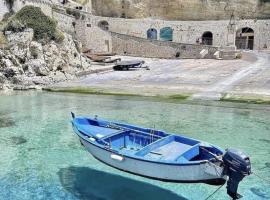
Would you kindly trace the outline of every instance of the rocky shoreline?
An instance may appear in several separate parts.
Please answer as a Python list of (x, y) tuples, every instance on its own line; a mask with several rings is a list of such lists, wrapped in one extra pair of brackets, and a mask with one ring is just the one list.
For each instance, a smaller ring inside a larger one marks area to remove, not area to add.
[(5, 36), (8, 43), (0, 48), (0, 90), (7, 90), (12, 89), (16, 90), (37, 89), (53, 84), (69, 80), (76, 78), (76, 74), (89, 69), (91, 64), (90, 60), (82, 55), (80, 52), (81, 44), (79, 41), (73, 39), (71, 35), (64, 33), (64, 40), (60, 43), (56, 43), (55, 41), (41, 42), (34, 41), (33, 36), (33, 29), (27, 29), (22, 32), (6, 32)]

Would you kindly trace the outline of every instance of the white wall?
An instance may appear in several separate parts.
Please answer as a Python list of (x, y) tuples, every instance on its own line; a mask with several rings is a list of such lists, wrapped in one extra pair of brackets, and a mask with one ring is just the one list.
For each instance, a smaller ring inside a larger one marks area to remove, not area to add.
[[(229, 20), (209, 21), (170, 21), (147, 19), (133, 19), (111, 18), (95, 16), (90, 17), (90, 23), (97, 25), (100, 21), (104, 20), (108, 21), (110, 31), (118, 33), (130, 35), (132, 36), (145, 38), (147, 37), (146, 33), (149, 28), (153, 28), (157, 29), (158, 33), (161, 28), (169, 26), (174, 30), (173, 37), (173, 41), (181, 43), (195, 44), (197, 38), (201, 37), (204, 32), (209, 31), (213, 33), (213, 46), (226, 46), (228, 42), (228, 30)], [(270, 36), (270, 20), (241, 20), (236, 22), (235, 30), (245, 27), (249, 27), (253, 29), (255, 34), (254, 45), (254, 49), (263, 49), (266, 43), (268, 48), (270, 48), (269, 44)]]
[(0, 0), (0, 21), (1, 21), (4, 15), (9, 11), (6, 5), (6, 4), (5, 0)]

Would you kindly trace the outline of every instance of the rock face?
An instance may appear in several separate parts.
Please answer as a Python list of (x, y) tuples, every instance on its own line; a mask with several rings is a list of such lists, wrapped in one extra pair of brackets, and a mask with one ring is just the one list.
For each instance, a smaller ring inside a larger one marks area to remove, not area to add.
[(97, 15), (109, 17), (139, 18), (144, 18), (148, 17), (169, 20), (213, 20), (230, 19), (232, 12), (238, 18), (251, 19), (255, 19), (256, 18), (261, 19), (270, 18), (270, 0), (92, 0), (92, 5), (93, 13)]
[(60, 44), (53, 41), (43, 44), (33, 40), (33, 31), (29, 29), (23, 32), (17, 33), (7, 32), (6, 36), (9, 43), (5, 48), (0, 49), (0, 89), (7, 88), (18, 88), (18, 85), (21, 89), (29, 87), (32, 88), (38, 85), (48, 85), (57, 82), (64, 81), (75, 78), (76, 73), (86, 70), (90, 67), (90, 60), (80, 54), (79, 50), (80, 43), (74, 40), (71, 35), (65, 34), (65, 40)]

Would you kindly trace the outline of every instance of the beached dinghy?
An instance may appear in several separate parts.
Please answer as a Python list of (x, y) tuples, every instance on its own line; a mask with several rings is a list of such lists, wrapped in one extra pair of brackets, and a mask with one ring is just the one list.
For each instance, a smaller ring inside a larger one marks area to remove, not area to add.
[(77, 117), (72, 113), (73, 120), (72, 121), (73, 129), (78, 136), (82, 144), (95, 158), (108, 165), (121, 170), (134, 174), (157, 180), (172, 182), (197, 183), (199, 182), (211, 184), (224, 184), (229, 176), (227, 190), (228, 194), (235, 199), (241, 196), (237, 194), (238, 184), (243, 178), (251, 173), (251, 167), (249, 157), (243, 153), (232, 149), (225, 152), (221, 149), (208, 143), (178, 135), (170, 134), (162, 131), (139, 127), (127, 124), (103, 120), (95, 118)]

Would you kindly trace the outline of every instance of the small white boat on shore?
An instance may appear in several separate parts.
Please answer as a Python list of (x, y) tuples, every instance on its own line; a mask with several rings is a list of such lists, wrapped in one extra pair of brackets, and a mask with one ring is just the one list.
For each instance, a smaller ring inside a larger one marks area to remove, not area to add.
[(240, 197), (237, 193), (238, 184), (243, 178), (251, 173), (251, 168), (249, 159), (244, 153), (234, 150), (229, 150), (226, 152), (215, 146), (208, 143), (174, 134), (170, 134), (163, 131), (139, 127), (127, 124), (102, 120), (96, 118), (76, 117), (72, 112), (72, 125), (75, 132), (78, 135), (82, 145), (98, 160), (108, 165), (123, 171), (153, 179), (170, 182), (197, 183), (206, 183), (210, 184), (221, 185), (225, 183), (229, 176), (228, 187), (228, 193), (232, 198), (236, 199)]

